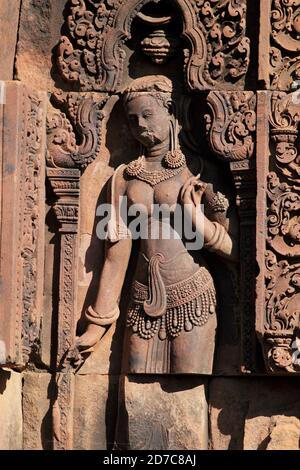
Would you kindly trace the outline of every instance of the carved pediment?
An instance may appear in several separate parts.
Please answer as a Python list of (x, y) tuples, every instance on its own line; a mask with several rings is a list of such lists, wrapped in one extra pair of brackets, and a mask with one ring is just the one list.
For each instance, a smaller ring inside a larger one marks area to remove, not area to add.
[[(185, 57), (185, 72), (187, 85), (192, 90), (198, 90), (220, 88), (242, 87), (249, 63), (250, 43), (246, 35), (246, 1), (227, 0), (220, 2), (215, 0), (191, 2), (187, 0), (175, 0), (171, 2), (164, 0), (79, 0), (70, 0), (68, 6), (68, 14), (65, 25), (66, 34), (61, 37), (57, 52), (57, 65), (64, 80), (78, 89), (89, 91), (118, 91), (122, 87), (123, 69), (125, 65), (125, 51), (124, 46), (131, 38), (131, 28), (134, 20), (138, 17), (142, 28), (152, 26), (150, 33), (144, 37), (140, 45), (141, 50), (157, 64), (164, 63), (166, 57), (175, 55), (178, 39), (182, 39), (182, 47)], [(146, 15), (142, 9), (151, 2), (155, 14), (155, 5), (165, 4), (169, 12), (168, 16)], [(166, 26), (172, 19), (180, 23), (181, 34), (177, 38), (167, 34)]]

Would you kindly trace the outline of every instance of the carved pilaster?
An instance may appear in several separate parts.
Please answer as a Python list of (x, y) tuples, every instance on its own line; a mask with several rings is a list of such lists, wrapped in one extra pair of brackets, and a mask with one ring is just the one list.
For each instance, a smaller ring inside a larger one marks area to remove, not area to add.
[(56, 217), (60, 225), (60, 268), (59, 291), (58, 323), (57, 367), (60, 372), (57, 375), (57, 398), (53, 412), (55, 426), (54, 445), (56, 449), (72, 449), (73, 405), (73, 372), (69, 369), (65, 370), (64, 362), (67, 352), (75, 340), (77, 296), (78, 230), (79, 206), (80, 170), (73, 168), (47, 168), (47, 175), (57, 200), (54, 206)]
[(99, 151), (101, 139), (101, 122), (104, 116), (103, 109), (108, 97), (97, 93), (66, 93), (58, 89), (52, 97), (52, 101), (58, 109), (50, 107), (47, 118), (47, 133), (48, 137), (47, 156), (47, 173), (55, 198), (53, 209), (59, 224), (60, 256), (59, 301), (58, 309), (57, 334), (57, 397), (53, 409), (54, 448), (59, 449), (72, 449), (73, 420), (74, 372), (67, 361), (67, 353), (70, 347), (74, 344), (75, 338), (77, 304), (78, 244), (80, 179), (81, 173), (96, 157)]
[(1, 141), (0, 148), (2, 173), (1, 178), (1, 279), (0, 344), (0, 365), (23, 366), (29, 361), (32, 352), (38, 353), (40, 328), (42, 313), (44, 259), (44, 237), (45, 191), (44, 187), (45, 173), (45, 163), (44, 159), (45, 145), (46, 94), (32, 91), (19, 82), (2, 82), (2, 87), (4, 102), (0, 105), (1, 109), (0, 135)]
[(57, 201), (54, 206), (56, 217), (60, 225), (59, 229), (61, 238), (60, 275), (60, 282), (59, 305), (58, 328), (59, 335), (58, 340), (58, 352), (57, 363), (60, 364), (66, 352), (71, 345), (74, 339), (76, 308), (77, 273), (78, 245), (77, 238), (79, 210), (79, 199), (80, 171), (77, 169), (53, 168), (47, 168), (47, 175), (57, 199)]
[[(265, 362), (268, 370), (275, 373), (295, 373), (300, 371), (299, 328), (300, 312), (299, 308), (300, 302), (300, 188), (299, 152), (297, 141), (300, 117), (298, 99), (298, 93), (273, 92), (268, 94), (268, 106), (270, 111), (269, 122), (270, 137), (269, 144), (269, 157), (262, 173), (259, 177), (265, 188), (264, 218), (266, 222), (264, 248), (264, 259), (260, 258), (261, 280), (261, 288), (259, 292), (257, 315), (257, 330), (263, 349)], [(266, 158), (266, 154), (258, 158)]]
[(253, 159), (246, 159), (242, 161), (231, 162), (230, 166), (233, 176), (237, 193), (236, 200), (240, 218), (240, 291), (241, 313), (241, 336), (242, 340), (241, 345), (242, 349), (241, 362), (243, 372), (250, 372), (255, 370), (256, 366), (255, 362), (256, 344), (254, 330), (255, 332), (255, 301), (256, 295), (255, 291), (256, 269), (255, 251), (256, 243), (256, 184), (255, 163)]
[(212, 150), (220, 159), (229, 163), (236, 187), (236, 201), (240, 218), (240, 281), (239, 292), (241, 319), (242, 352), (241, 365), (242, 371), (247, 372), (255, 369), (255, 337), (254, 333), (255, 321), (255, 258), (253, 254), (255, 250), (255, 200), (256, 196), (255, 163), (253, 158), (255, 143), (256, 117), (256, 95), (252, 92), (210, 92), (207, 99), (211, 112), (206, 116), (208, 139)]
[(57, 329), (58, 333), (57, 346), (57, 365), (58, 371), (56, 375), (57, 393), (56, 399), (53, 409), (54, 448), (58, 450), (72, 449), (73, 433), (73, 410), (74, 388), (74, 375), (71, 369), (64, 364), (67, 352), (75, 340), (77, 296), (77, 290), (78, 228), (79, 206), (80, 173), (79, 169), (65, 168), (47, 168), (47, 174), (57, 200), (54, 206), (55, 213), (60, 226), (60, 268), (59, 291), (59, 299)]

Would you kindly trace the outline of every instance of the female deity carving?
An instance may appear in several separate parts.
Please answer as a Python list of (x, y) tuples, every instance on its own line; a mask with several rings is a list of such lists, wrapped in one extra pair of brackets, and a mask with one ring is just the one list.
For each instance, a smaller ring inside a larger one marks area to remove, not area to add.
[[(126, 317), (123, 362), (123, 372), (140, 374), (210, 374), (212, 370), (217, 322), (217, 298), (215, 284), (205, 257), (205, 252), (213, 252), (220, 257), (235, 261), (237, 257), (236, 229), (237, 225), (231, 213), (229, 201), (206, 176), (205, 163), (199, 158), (192, 158), (179, 143), (180, 122), (172, 82), (164, 76), (148, 76), (134, 80), (124, 93), (123, 100), (129, 126), (133, 136), (141, 145), (141, 157), (117, 168), (109, 184), (108, 198), (112, 206), (112, 217), (108, 225), (105, 258), (95, 303), (86, 310), (87, 329), (77, 340), (76, 346), (82, 353), (90, 351), (105, 333), (109, 326), (118, 319), (120, 312), (118, 303), (134, 244), (138, 246), (135, 272), (131, 290), (131, 298)], [(136, 204), (140, 205), (148, 236), (135, 240), (120, 208), (120, 200), (126, 199), (129, 215), (131, 207)], [(188, 207), (188, 217), (182, 216), (182, 223), (190, 223), (203, 244), (196, 249), (191, 249), (183, 231), (180, 235), (174, 226), (174, 213), (178, 204), (182, 207)], [(155, 216), (153, 209), (155, 203), (169, 208), (170, 217), (161, 220)], [(170, 237), (163, 236), (167, 227)]]

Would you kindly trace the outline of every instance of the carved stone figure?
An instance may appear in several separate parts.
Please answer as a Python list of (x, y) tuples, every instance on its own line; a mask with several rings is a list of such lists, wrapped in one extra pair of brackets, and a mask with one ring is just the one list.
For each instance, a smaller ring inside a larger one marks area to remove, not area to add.
[[(106, 329), (120, 317), (118, 302), (131, 254), (136, 257), (136, 266), (131, 294), (131, 302), (127, 311), (123, 369), (124, 373), (181, 373), (210, 374), (212, 370), (217, 320), (216, 316), (217, 300), (215, 287), (209, 266), (205, 259), (205, 252), (210, 251), (230, 260), (237, 259), (236, 224), (230, 210), (228, 199), (213, 183), (206, 180), (204, 162), (197, 158), (193, 158), (181, 148), (178, 141), (179, 125), (176, 95), (171, 81), (163, 76), (149, 76), (134, 80), (124, 94), (124, 104), (130, 129), (135, 139), (141, 143), (142, 154), (138, 159), (117, 168), (109, 184), (108, 199), (112, 205), (112, 217), (109, 222), (106, 246), (106, 255), (95, 303), (86, 310), (87, 331), (77, 340), (76, 346), (82, 353), (89, 352), (105, 333)], [(172, 217), (161, 221), (154, 215), (153, 204), (166, 204), (173, 216), (177, 201), (190, 208), (189, 215), (193, 228), (204, 241), (203, 249), (189, 250), (186, 238), (179, 236), (172, 224)], [(127, 197), (129, 211), (134, 204), (142, 205), (144, 225), (150, 235), (134, 241), (120, 210), (119, 200)], [(164, 231), (168, 227), (171, 237), (164, 237)], [(197, 217), (197, 212), (203, 208), (203, 217)]]

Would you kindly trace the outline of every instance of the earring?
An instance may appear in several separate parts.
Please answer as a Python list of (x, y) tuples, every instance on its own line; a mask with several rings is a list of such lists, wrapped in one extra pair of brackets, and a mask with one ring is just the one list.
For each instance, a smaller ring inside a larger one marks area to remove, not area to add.
[(140, 143), (140, 157), (144, 156), (145, 154), (145, 146), (144, 148), (143, 144)]
[(179, 146), (178, 141), (178, 122), (175, 117), (175, 122), (170, 121), (170, 150), (166, 154), (164, 158), (164, 163), (168, 168), (175, 169), (180, 167), (186, 164), (186, 160), (184, 155)]

